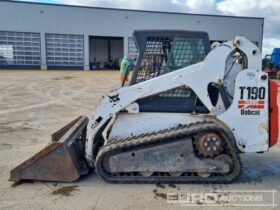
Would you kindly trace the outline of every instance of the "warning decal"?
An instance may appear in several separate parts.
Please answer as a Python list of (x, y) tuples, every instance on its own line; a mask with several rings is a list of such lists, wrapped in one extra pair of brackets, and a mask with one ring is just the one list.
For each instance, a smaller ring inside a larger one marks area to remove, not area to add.
[(265, 101), (263, 100), (239, 100), (238, 103), (238, 108), (241, 109), (264, 109)]

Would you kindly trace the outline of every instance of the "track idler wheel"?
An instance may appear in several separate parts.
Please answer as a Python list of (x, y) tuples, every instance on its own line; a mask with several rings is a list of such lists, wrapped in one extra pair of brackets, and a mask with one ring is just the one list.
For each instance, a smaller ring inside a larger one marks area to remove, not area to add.
[(169, 172), (169, 175), (172, 177), (178, 177), (182, 175), (184, 173), (180, 172)]
[(140, 175), (144, 177), (148, 177), (152, 176), (153, 172), (152, 172), (146, 171), (148, 172), (139, 172)]
[[(232, 158), (228, 155), (226, 154), (222, 154), (217, 156), (216, 155), (215, 160), (223, 161), (228, 164), (229, 164), (229, 171), (228, 173), (224, 173), (224, 175), (228, 175), (227, 174), (232, 172), (233, 168), (233, 163)], [(222, 172), (221, 174), (223, 174)]]
[(198, 172), (197, 175), (203, 178), (205, 178), (210, 177), (211, 173), (203, 172)]

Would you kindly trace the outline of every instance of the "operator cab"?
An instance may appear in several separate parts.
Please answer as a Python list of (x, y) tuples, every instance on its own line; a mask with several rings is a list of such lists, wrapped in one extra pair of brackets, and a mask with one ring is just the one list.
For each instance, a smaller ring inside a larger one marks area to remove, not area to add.
[[(134, 40), (139, 54), (136, 64), (133, 68), (133, 73), (130, 81), (130, 85), (134, 85), (145, 81), (191, 65), (195, 64), (204, 60), (207, 55), (211, 51), (209, 37), (207, 32), (178, 30), (138, 30), (133, 33)], [(179, 112), (186, 113), (190, 112), (205, 113), (209, 113), (208, 109), (202, 104), (194, 92), (188, 87), (184, 86), (145, 98), (137, 100), (140, 108), (140, 112)]]

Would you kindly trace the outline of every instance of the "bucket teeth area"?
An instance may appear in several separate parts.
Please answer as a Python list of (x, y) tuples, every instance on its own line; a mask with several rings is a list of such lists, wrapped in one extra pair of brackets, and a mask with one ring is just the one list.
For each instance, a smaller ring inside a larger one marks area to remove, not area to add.
[(11, 171), (11, 175), (9, 180), (16, 182), (23, 180), (31, 180), (54, 181), (58, 181), (71, 182), (77, 180), (80, 176), (88, 173), (88, 167), (85, 159), (84, 158), (84, 147), (85, 143), (86, 127), (88, 122), (88, 118), (80, 116), (56, 132), (52, 136), (52, 140), (46, 147), (36, 154), (19, 165)]

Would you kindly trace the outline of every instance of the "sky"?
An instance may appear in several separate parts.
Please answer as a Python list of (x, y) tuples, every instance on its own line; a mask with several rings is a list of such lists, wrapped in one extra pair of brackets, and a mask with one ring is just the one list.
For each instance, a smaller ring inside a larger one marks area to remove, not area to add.
[(265, 17), (263, 48), (263, 56), (271, 53), (273, 48), (278, 47), (280, 48), (280, 0), (28, 0), (33, 2), (54, 3), (75, 5), (90, 6), (131, 9), (144, 10), (175, 12), (179, 12), (204, 14), (227, 15), (240, 16)]

